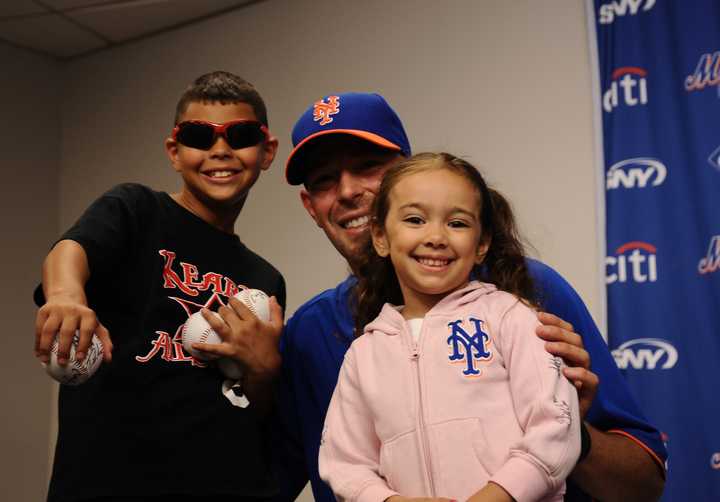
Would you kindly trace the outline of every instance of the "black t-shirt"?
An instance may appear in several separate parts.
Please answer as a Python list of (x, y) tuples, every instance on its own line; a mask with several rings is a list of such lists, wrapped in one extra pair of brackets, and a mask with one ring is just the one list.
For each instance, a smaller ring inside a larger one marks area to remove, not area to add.
[[(267, 444), (270, 427), (256, 418), (252, 408), (235, 407), (221, 392), (223, 376), (215, 366), (200, 364), (182, 350), (180, 332), (187, 317), (204, 306), (214, 311), (241, 288), (256, 288), (274, 296), (284, 308), (285, 288), (283, 277), (273, 266), (244, 246), (237, 236), (219, 231), (177, 204), (170, 196), (136, 184), (121, 184), (100, 197), (61, 238), (79, 242), (87, 253), (91, 275), (86, 287), (89, 304), (109, 331), (114, 346), (112, 363), (103, 365), (91, 379), (76, 387), (61, 386), (59, 402), (59, 431), (53, 473), (48, 500), (55, 502), (107, 495), (217, 494), (262, 497), (274, 494), (277, 486), (269, 467)], [(41, 305), (43, 300), (40, 293), (35, 300)]]

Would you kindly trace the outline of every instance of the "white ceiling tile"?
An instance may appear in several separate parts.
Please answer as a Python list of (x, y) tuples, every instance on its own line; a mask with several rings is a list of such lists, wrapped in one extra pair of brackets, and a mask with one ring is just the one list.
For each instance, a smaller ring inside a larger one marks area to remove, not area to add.
[(70, 57), (91, 50), (100, 48), (106, 45), (103, 41), (58, 15), (47, 15), (43, 16), (13, 20), (0, 21), (0, 38), (4, 39), (21, 46), (37, 50), (60, 57)]
[(201, 2), (196, 0), (140, 0), (136, 1), (111, 4), (68, 12), (67, 15), (87, 26), (111, 40), (118, 42), (131, 39), (185, 22), (189, 22), (196, 18), (246, 4), (250, 0), (205, 0)]
[(0, 20), (5, 17), (18, 16), (37, 13), (47, 12), (47, 10), (37, 4), (32, 0), (14, 0), (11, 2), (4, 2), (0, 3)]

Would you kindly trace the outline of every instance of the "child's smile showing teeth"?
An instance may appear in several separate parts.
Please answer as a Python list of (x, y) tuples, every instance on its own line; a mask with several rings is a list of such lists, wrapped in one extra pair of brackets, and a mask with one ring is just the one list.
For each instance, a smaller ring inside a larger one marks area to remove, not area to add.
[(224, 179), (229, 178), (233, 176), (239, 171), (226, 169), (227, 170), (218, 170), (208, 171), (204, 173), (207, 176), (214, 179)]
[(438, 258), (433, 258), (427, 257), (415, 256), (415, 259), (421, 264), (429, 267), (438, 268), (442, 268), (447, 266), (451, 263), (452, 259)]

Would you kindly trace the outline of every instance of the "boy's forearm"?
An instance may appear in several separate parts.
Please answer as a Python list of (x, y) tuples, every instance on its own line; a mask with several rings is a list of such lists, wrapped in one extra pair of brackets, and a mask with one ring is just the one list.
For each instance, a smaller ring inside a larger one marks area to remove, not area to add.
[(279, 372), (274, 375), (265, 375), (261, 376), (247, 375), (244, 382), (245, 392), (256, 414), (262, 417), (268, 415), (272, 409), (274, 404), (274, 390), (275, 379)]
[(586, 424), (591, 436), (591, 446), (588, 456), (576, 466), (570, 477), (580, 488), (593, 498), (608, 502), (631, 500), (641, 502), (653, 502), (658, 500), (662, 494), (664, 481), (660, 467), (643, 448), (628, 438), (618, 434), (602, 432)]
[(84, 304), (87, 304), (84, 287), (90, 275), (89, 267), (86, 253), (80, 244), (71, 240), (64, 240), (57, 243), (47, 256), (43, 264), (42, 273), (43, 290), (46, 300), (54, 296), (65, 296)]
[(255, 411), (259, 416), (265, 416), (271, 411), (274, 404), (275, 388), (276, 382), (280, 375), (280, 371), (282, 358), (276, 345), (273, 345), (274, 350), (269, 350), (265, 352), (262, 359), (263, 365), (247, 372), (244, 380), (245, 391), (251, 404)]

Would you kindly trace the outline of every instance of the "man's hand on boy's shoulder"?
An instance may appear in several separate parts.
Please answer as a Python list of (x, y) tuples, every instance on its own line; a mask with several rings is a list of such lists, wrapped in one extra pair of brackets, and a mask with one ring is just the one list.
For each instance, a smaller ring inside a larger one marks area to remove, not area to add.
[(270, 320), (266, 322), (257, 318), (248, 307), (235, 297), (229, 299), (229, 304), (218, 309), (221, 320), (203, 309), (203, 316), (223, 340), (223, 344), (194, 344), (195, 348), (223, 357), (229, 357), (239, 362), (244, 370), (248, 379), (256, 381), (272, 381), (280, 370), (281, 360), (278, 347), (283, 325), (283, 312), (275, 297), (270, 297)]
[(58, 351), (57, 355), (58, 363), (62, 365), (67, 364), (73, 339), (77, 331), (79, 337), (75, 356), (80, 362), (85, 358), (92, 339), (93, 334), (97, 335), (103, 346), (103, 358), (105, 362), (111, 361), (112, 344), (108, 330), (100, 323), (94, 311), (77, 299), (68, 296), (58, 295), (50, 295), (44, 305), (38, 310), (35, 326), (35, 354), (42, 362), (47, 363), (49, 359), (51, 347), (56, 336), (58, 340)]

